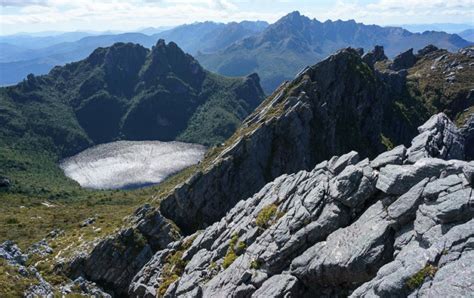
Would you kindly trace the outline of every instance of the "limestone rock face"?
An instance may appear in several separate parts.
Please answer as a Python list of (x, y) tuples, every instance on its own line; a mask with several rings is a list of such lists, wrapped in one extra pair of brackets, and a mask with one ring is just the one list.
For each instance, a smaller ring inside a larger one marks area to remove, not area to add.
[(80, 254), (73, 259), (68, 268), (68, 275), (73, 278), (84, 277), (99, 284), (107, 291), (118, 295), (122, 295), (127, 292), (128, 287), (134, 275), (152, 258), (155, 251), (163, 249), (170, 243), (178, 239), (179, 235), (171, 224), (157, 212), (147, 204), (136, 211), (132, 219), (134, 223), (132, 227), (125, 229), (116, 235), (112, 236), (101, 242), (88, 254)]
[[(474, 114), (472, 114), (461, 129), (463, 135), (465, 139), (465, 147), (464, 145), (465, 152), (465, 156), (466, 160), (474, 160)], [(472, 96), (474, 97), (474, 91)]]
[[(421, 158), (430, 156), (445, 159), (464, 159), (464, 145), (465, 141), (463, 136), (458, 129), (445, 114), (442, 113), (434, 115), (423, 125), (418, 128), (420, 134), (412, 140), (412, 145), (408, 150), (408, 159), (410, 162), (414, 162)], [(471, 132), (467, 132), (466, 136), (471, 134)]]
[(312, 67), (303, 70), (293, 82), (282, 85), (255, 113), (248, 117), (241, 129), (208, 168), (197, 174), (179, 187), (160, 204), (160, 211), (164, 216), (171, 219), (187, 234), (211, 224), (218, 220), (239, 201), (252, 195), (267, 183), (284, 173), (294, 173), (301, 170), (310, 170), (319, 162), (329, 158), (333, 155), (341, 155), (355, 149), (362, 156), (374, 156), (385, 148), (380, 142), (383, 109), (386, 100), (390, 100), (384, 83), (374, 73), (375, 71), (365, 64), (357, 51), (353, 49), (345, 49)]
[[(153, 297), (158, 294), (168, 297), (259, 297), (344, 296), (362, 297), (371, 296), (466, 296), (474, 291), (472, 279), (474, 256), (470, 248), (474, 240), (474, 193), (472, 183), (473, 163), (453, 159), (445, 160), (449, 155), (439, 155), (436, 151), (426, 150), (426, 156), (412, 163), (404, 147), (400, 146), (373, 159), (363, 159), (354, 151), (318, 164), (311, 170), (282, 175), (266, 185), (253, 196), (236, 204), (220, 221), (158, 252), (134, 277), (129, 288), (129, 295), (133, 297)], [(171, 281), (168, 277), (177, 272), (170, 266), (176, 256), (180, 256), (182, 269)], [(453, 138), (461, 137), (461, 132), (453, 131)]]

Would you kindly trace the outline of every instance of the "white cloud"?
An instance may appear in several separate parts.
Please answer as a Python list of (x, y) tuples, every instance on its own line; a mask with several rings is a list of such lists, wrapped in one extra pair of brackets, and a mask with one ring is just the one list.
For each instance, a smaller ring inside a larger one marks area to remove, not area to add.
[(338, 0), (330, 10), (322, 12), (316, 10), (315, 15), (320, 18), (339, 19), (356, 19), (357, 21), (370, 22), (381, 24), (423, 23), (445, 22), (456, 23), (461, 22), (474, 23), (474, 4), (473, 0), (409, 0), (402, 1), (398, 0), (380, 0), (372, 3), (364, 4), (359, 1), (346, 1)]
[(1, 0), (0, 3), (2, 7), (20, 7), (34, 5), (46, 5), (48, 1), (46, 0)]
[(315, 1), (311, 0), (157, 0), (76, 0), (0, 0), (2, 4), (2, 15), (0, 19), (0, 29), (4, 32), (51, 30), (63, 30), (67, 31), (76, 30), (130, 30), (140, 27), (177, 25), (190, 22), (210, 20), (217, 21), (266, 20), (272, 22), (287, 13), (294, 10), (300, 10), (303, 14), (323, 20), (328, 19), (354, 19), (360, 22), (383, 24), (450, 22), (473, 22), (473, 0), (352, 0), (339, 0), (334, 3), (328, 0)]

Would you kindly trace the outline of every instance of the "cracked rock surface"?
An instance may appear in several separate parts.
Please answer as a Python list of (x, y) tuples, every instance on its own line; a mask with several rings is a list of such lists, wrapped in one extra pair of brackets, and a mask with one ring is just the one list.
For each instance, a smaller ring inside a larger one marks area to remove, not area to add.
[[(455, 297), (470, 296), (474, 291), (473, 272), (474, 256), (472, 249), (474, 242), (474, 194), (472, 184), (473, 162), (450, 158), (429, 147), (443, 145), (426, 142), (422, 158), (410, 159), (411, 148), (397, 147), (371, 160), (362, 158), (354, 151), (318, 164), (311, 170), (278, 177), (248, 199), (241, 201), (218, 222), (159, 251), (134, 277), (128, 292), (133, 297), (153, 297), (158, 294), (168, 297), (294, 297), (309, 296), (396, 297), (400, 296)], [(421, 136), (434, 121), (443, 120), (444, 128), (453, 125), (442, 113), (420, 128)], [(170, 279), (173, 268), (169, 266), (172, 259), (179, 254), (183, 270)], [(461, 131), (453, 130), (451, 140), (459, 139), (460, 146), (464, 143)]]

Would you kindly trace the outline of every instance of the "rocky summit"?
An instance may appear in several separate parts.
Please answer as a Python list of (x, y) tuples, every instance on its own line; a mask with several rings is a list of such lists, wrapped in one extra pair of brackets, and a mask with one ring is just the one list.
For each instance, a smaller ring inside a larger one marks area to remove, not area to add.
[[(177, 242), (170, 243), (166, 248), (157, 252), (153, 257), (134, 277), (127, 293), (134, 297), (154, 297), (159, 294), (168, 297), (257, 297), (341, 296), (350, 295), (354, 297), (371, 296), (395, 297), (410, 295), (419, 296), (468, 296), (474, 291), (472, 280), (474, 257), (470, 248), (474, 239), (474, 200), (473, 183), (474, 163), (433, 154), (444, 141), (434, 145), (429, 141), (439, 133), (433, 129), (425, 139), (426, 128), (434, 123), (452, 124), (443, 113), (432, 117), (420, 130), (421, 134), (415, 138), (411, 147), (399, 146), (370, 160), (353, 151), (320, 163), (311, 170), (282, 175), (266, 185), (257, 193), (248, 199), (241, 201), (218, 222)], [(445, 134), (445, 140), (458, 140), (457, 147), (463, 149), (463, 137), (458, 130)], [(420, 150), (420, 139), (427, 140)]]
[[(466, 295), (474, 291), (470, 269), (473, 255), (469, 254), (474, 211), (472, 138), (474, 125), (471, 69), (472, 49), (451, 53), (430, 46), (413, 55), (411, 50), (390, 61), (379, 47), (365, 54), (360, 50), (344, 49), (313, 66), (306, 68), (291, 82), (284, 83), (249, 116), (238, 131), (222, 145), (210, 150), (203, 161), (173, 189), (163, 195), (158, 208), (146, 205), (135, 212), (128, 227), (100, 242), (89, 252), (78, 253), (64, 266), (66, 275), (74, 279), (82, 277), (98, 284), (113, 295), (139, 297), (250, 297), (349, 296)], [(435, 102), (427, 90), (427, 74), (431, 91), (435, 90), (444, 100)], [(455, 73), (456, 81), (447, 80), (448, 70)]]

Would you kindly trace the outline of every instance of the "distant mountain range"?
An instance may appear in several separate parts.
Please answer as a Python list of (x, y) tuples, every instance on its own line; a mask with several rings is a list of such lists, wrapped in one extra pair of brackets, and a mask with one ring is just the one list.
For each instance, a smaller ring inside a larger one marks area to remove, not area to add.
[(474, 29), (468, 29), (459, 33), (459, 37), (460, 36), (464, 39), (471, 42), (474, 42)]
[(284, 17), (257, 35), (238, 41), (224, 50), (211, 54), (203, 54), (196, 57), (206, 68), (225, 75), (236, 76), (256, 72), (261, 76), (263, 89), (268, 93), (272, 92), (282, 81), (292, 79), (296, 73), (307, 65), (311, 65), (335, 51), (348, 46), (369, 50), (376, 45), (382, 45), (390, 58), (409, 48), (419, 49), (430, 44), (453, 51), (471, 44), (457, 35), (449, 34), (443, 32), (427, 31), (423, 33), (412, 33), (404, 29), (395, 27), (382, 27), (375, 25), (365, 25), (352, 20), (346, 21), (329, 21), (323, 22), (303, 16), (298, 12), (293, 12)]
[(441, 31), (449, 33), (459, 34), (461, 32), (465, 30), (472, 29), (474, 28), (474, 24), (452, 23), (434, 23), (430, 24), (410, 24), (398, 25), (401, 27), (409, 31), (413, 32), (417, 32), (421, 33), (427, 31)]
[[(23, 80), (30, 72), (36, 75), (48, 73), (54, 66), (83, 59), (89, 55), (95, 48), (110, 46), (117, 42), (128, 42), (137, 43), (149, 48), (155, 44), (161, 38), (176, 42), (186, 52), (194, 54), (200, 51), (206, 53), (222, 49), (242, 38), (260, 32), (269, 25), (265, 22), (253, 22), (246, 21), (239, 23), (232, 22), (227, 24), (208, 22), (179, 26), (175, 28), (149, 35), (143, 34), (160, 31), (160, 28), (145, 28), (142, 32), (130, 33), (94, 35), (83, 32), (75, 32), (46, 37), (9, 36), (0, 38), (0, 85), (10, 85)], [(37, 47), (43, 45), (42, 49)]]
[[(412, 33), (399, 27), (382, 27), (375, 25), (366, 25), (352, 21), (331, 21), (321, 22), (306, 17), (297, 12), (293, 12), (271, 25), (260, 21), (252, 22), (248, 21), (227, 23), (202, 22), (179, 26), (165, 31), (160, 28), (144, 28), (142, 32), (88, 36), (82, 32), (56, 35), (52, 37), (35, 37), (17, 42), (12, 37), (0, 39), (0, 85), (14, 84), (25, 78), (28, 73), (45, 74), (55, 66), (82, 59), (98, 47), (109, 46), (116, 42), (127, 42), (138, 43), (149, 48), (160, 38), (177, 43), (183, 50), (195, 56), (204, 67), (221, 74), (231, 76), (242, 76), (255, 72), (260, 75), (265, 92), (270, 93), (283, 81), (293, 78), (296, 73), (305, 66), (313, 64), (339, 49), (349, 46), (370, 49), (375, 45), (383, 45), (388, 56), (393, 57), (409, 48), (419, 49), (430, 44), (453, 51), (471, 44), (458, 35), (432, 31), (421, 33)], [(39, 44), (47, 46), (43, 48), (33, 48)], [(470, 38), (467, 31), (465, 38)]]

